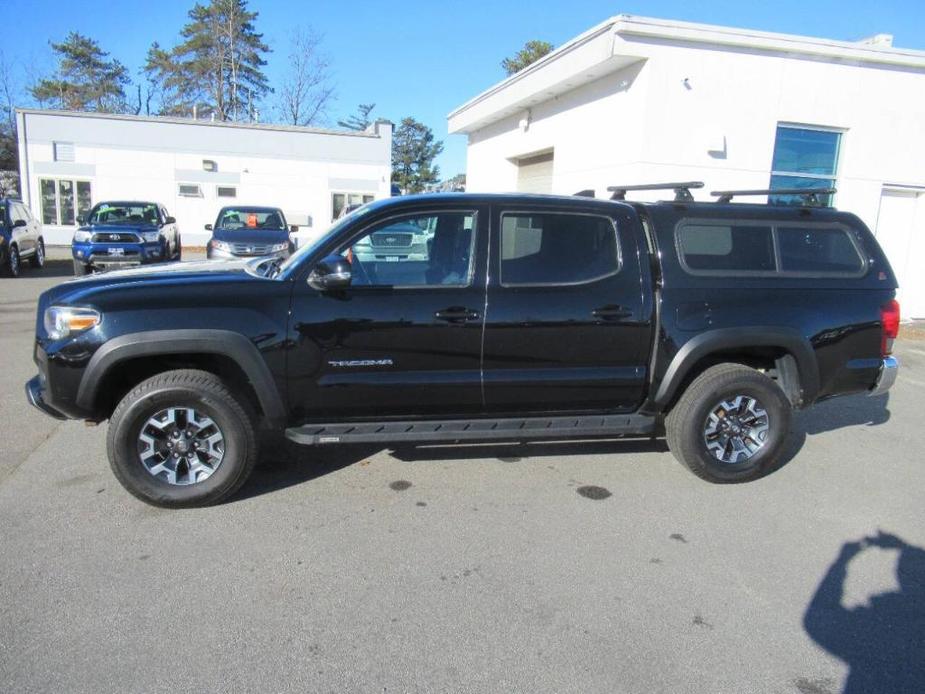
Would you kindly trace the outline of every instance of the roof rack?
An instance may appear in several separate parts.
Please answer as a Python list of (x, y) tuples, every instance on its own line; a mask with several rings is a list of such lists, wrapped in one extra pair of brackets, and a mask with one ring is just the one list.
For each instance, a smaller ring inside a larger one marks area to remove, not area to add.
[(691, 189), (697, 189), (705, 187), (703, 181), (690, 181), (686, 182), (674, 182), (618, 186), (611, 186), (606, 189), (612, 193), (611, 200), (624, 200), (628, 191), (670, 190), (674, 190), (676, 202), (693, 202), (693, 197), (690, 192)]
[(778, 195), (796, 195), (802, 197), (804, 206), (823, 206), (819, 196), (835, 194), (837, 190), (832, 187), (822, 187), (818, 188), (789, 188), (767, 189), (713, 191), (709, 194), (718, 197), (716, 203), (729, 203), (734, 197), (745, 196)]

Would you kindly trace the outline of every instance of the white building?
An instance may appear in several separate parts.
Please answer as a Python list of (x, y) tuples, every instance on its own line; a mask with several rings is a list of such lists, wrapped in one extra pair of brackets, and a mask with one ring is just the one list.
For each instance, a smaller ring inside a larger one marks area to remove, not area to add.
[(448, 116), (449, 132), (468, 134), (467, 190), (474, 192), (514, 190), (568, 194), (591, 188), (602, 198), (608, 185), (670, 181), (703, 180), (707, 185), (694, 198), (708, 201), (712, 190), (835, 184), (834, 205), (859, 215), (877, 235), (901, 281), (900, 300), (906, 317), (925, 317), (925, 52), (893, 48), (891, 36), (879, 35), (854, 43), (620, 15), (605, 21), (460, 106)]
[(203, 225), (214, 222), (218, 210), (227, 204), (280, 206), (290, 223), (301, 226), (297, 236), (301, 242), (324, 231), (344, 205), (390, 196), (392, 125), (381, 121), (364, 132), (342, 131), (252, 123), (227, 123), (185, 119), (35, 110), (18, 110), (18, 124), (21, 186), (24, 200), (43, 224), (47, 244), (71, 244), (77, 216), (101, 200), (139, 200), (161, 202), (179, 223), (184, 245), (203, 246), (209, 237)]

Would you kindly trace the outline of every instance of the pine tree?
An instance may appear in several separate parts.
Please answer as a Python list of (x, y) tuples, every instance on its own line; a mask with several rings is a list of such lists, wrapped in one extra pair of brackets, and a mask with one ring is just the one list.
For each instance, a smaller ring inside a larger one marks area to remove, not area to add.
[(346, 119), (338, 121), (338, 125), (344, 128), (359, 131), (364, 131), (371, 125), (370, 114), (377, 104), (372, 103), (370, 104), (360, 104), (357, 108), (357, 113), (349, 116)]
[(443, 142), (435, 141), (432, 129), (410, 117), (405, 117), (395, 131), (392, 146), (392, 180), (406, 193), (414, 193), (423, 191), (426, 185), (439, 181), (439, 168), (433, 164), (434, 159), (443, 151)]
[(503, 59), (501, 65), (508, 76), (513, 75), (552, 51), (554, 46), (546, 41), (532, 40), (526, 43), (523, 48), (516, 53), (513, 57)]
[(58, 68), (53, 76), (42, 79), (31, 88), (32, 95), (40, 104), (62, 109), (78, 111), (122, 112), (127, 108), (124, 88), (130, 81), (127, 70), (117, 59), (108, 60), (109, 54), (101, 49), (98, 42), (77, 32), (70, 32), (64, 42), (50, 44), (58, 59)]

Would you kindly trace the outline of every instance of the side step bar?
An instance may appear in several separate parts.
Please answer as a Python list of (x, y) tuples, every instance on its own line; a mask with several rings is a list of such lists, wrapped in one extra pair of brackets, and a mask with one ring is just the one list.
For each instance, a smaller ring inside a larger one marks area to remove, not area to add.
[(569, 439), (591, 437), (649, 436), (655, 432), (655, 417), (647, 415), (631, 414), (626, 415), (574, 416), (492, 419), (368, 422), (349, 424), (308, 424), (301, 427), (287, 429), (285, 434), (288, 439), (302, 445), (354, 443), (425, 442), (439, 442), (497, 440)]

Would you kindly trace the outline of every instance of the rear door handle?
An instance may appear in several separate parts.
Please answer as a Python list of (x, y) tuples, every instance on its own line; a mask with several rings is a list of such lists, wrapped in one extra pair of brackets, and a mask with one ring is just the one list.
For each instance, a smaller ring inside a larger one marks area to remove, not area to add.
[(633, 311), (625, 306), (612, 304), (600, 307), (591, 311), (594, 317), (601, 320), (612, 321), (618, 321), (633, 316)]
[(462, 323), (478, 319), (481, 315), (476, 311), (464, 307), (454, 306), (448, 308), (436, 311), (434, 315), (437, 319), (452, 323)]

